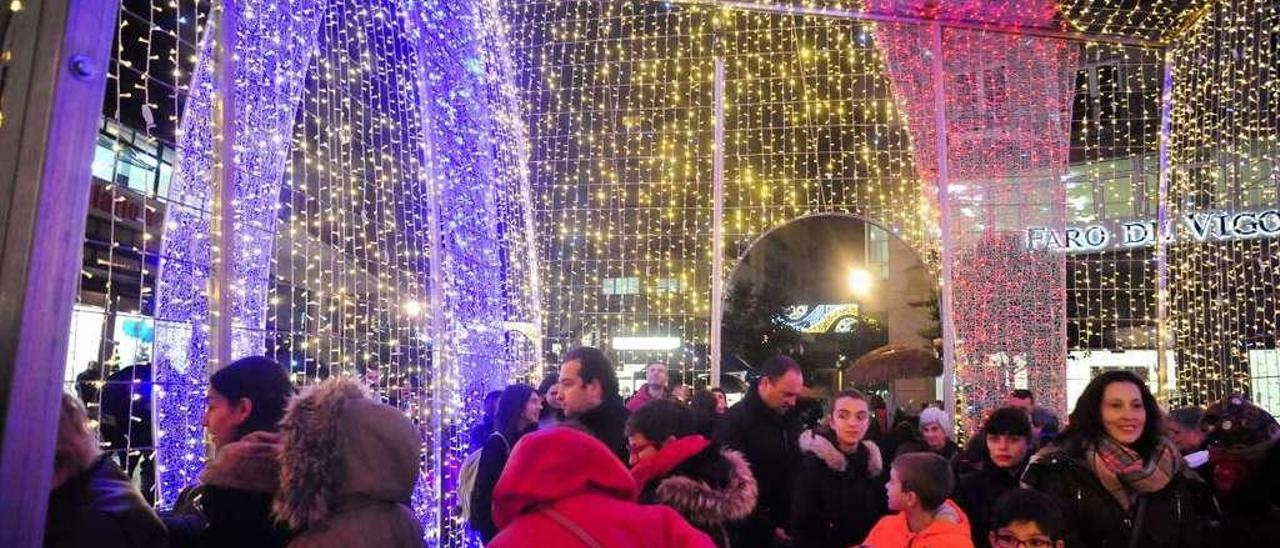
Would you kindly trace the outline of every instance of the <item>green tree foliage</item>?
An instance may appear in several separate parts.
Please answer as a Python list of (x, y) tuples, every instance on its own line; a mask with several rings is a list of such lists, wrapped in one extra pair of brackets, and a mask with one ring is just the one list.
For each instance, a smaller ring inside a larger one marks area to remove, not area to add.
[(761, 283), (736, 283), (730, 290), (722, 320), (722, 350), (727, 355), (735, 355), (753, 367), (757, 367), (770, 357), (778, 354), (797, 355), (801, 350), (803, 336), (800, 331), (786, 324), (783, 320), (787, 308), (793, 304), (790, 300), (794, 279), (786, 265), (774, 258), (768, 258), (764, 269), (765, 275)]

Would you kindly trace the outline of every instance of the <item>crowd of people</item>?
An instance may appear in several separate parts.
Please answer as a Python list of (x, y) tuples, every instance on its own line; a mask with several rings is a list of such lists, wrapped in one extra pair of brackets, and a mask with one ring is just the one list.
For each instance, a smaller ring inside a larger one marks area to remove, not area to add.
[(284, 367), (265, 357), (249, 357), (231, 363), (210, 376), (203, 426), (215, 450), (197, 480), (182, 491), (172, 511), (156, 513), (114, 460), (101, 452), (84, 408), (76, 397), (64, 393), (55, 452), (54, 475), (44, 538), (46, 547), (162, 548), (249, 547), (422, 547), (424, 532), (409, 506), (421, 465), (422, 442), (417, 426), (402, 411), (384, 403), (356, 378), (334, 377), (297, 393)]
[[(536, 427), (530, 418), (517, 443), (488, 446), (505, 464), (495, 482), (478, 485), (471, 504), (492, 504), (494, 522), (472, 521), (492, 546), (550, 546), (917, 547), (1156, 548), (1272, 545), (1280, 535), (1280, 448), (1280, 426), (1271, 415), (1239, 396), (1204, 409), (1186, 408), (1164, 413), (1141, 378), (1127, 372), (1105, 372), (1091, 381), (1065, 423), (1026, 389), (1010, 391), (1000, 408), (987, 410), (980, 428), (957, 445), (951, 417), (938, 401), (912, 416), (888, 416), (884, 400), (851, 389), (832, 395), (819, 422), (807, 423), (799, 407), (805, 389), (800, 365), (783, 355), (767, 360), (741, 401), (729, 408), (723, 393), (702, 390), (685, 397), (669, 386), (666, 364), (649, 364), (645, 384), (624, 402), (609, 360), (596, 349), (577, 349), (564, 358), (559, 376), (549, 376), (538, 391), (552, 410)], [(610, 463), (586, 455), (616, 455)], [(617, 477), (621, 487), (594, 478)], [(621, 481), (627, 466), (633, 482)]]
[[(1061, 430), (1055, 413), (1037, 405), (1030, 391), (1012, 391), (999, 408), (986, 410), (981, 427), (957, 445), (951, 417), (937, 401), (916, 414), (889, 417), (883, 399), (847, 389), (832, 395), (818, 420), (807, 420), (800, 401), (806, 392), (800, 365), (784, 355), (767, 359), (741, 400), (730, 407), (723, 391), (676, 391), (662, 362), (648, 365), (645, 385), (624, 400), (613, 365), (599, 349), (584, 347), (566, 353), (557, 371), (535, 387), (516, 383), (484, 398), (484, 418), (469, 431), (473, 454), (463, 462), (456, 496), (467, 525), (487, 546), (849, 547), (1142, 548), (1269, 546), (1280, 536), (1280, 424), (1263, 409), (1236, 395), (1209, 407), (1163, 411), (1141, 378), (1123, 371), (1101, 373), (1088, 384)], [(172, 511), (156, 514), (115, 462), (101, 454), (77, 398), (64, 396), (45, 546), (318, 546), (422, 546), (423, 532), (409, 505), (422, 461), (419, 429), (404, 413), (376, 398), (360, 380), (337, 376), (296, 393), (283, 368), (264, 357), (236, 361), (211, 376), (204, 425), (216, 451)]]

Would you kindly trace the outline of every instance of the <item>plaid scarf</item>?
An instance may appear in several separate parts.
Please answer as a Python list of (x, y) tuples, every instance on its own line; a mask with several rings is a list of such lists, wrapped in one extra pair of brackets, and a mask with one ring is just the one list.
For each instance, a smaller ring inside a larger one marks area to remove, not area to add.
[(1092, 465), (1095, 474), (1103, 485), (1127, 512), (1133, 504), (1137, 495), (1157, 492), (1167, 486), (1175, 475), (1181, 472), (1184, 465), (1179, 452), (1168, 439), (1162, 438), (1149, 462), (1145, 462), (1139, 453), (1104, 435), (1096, 443), (1086, 454), (1087, 459)]

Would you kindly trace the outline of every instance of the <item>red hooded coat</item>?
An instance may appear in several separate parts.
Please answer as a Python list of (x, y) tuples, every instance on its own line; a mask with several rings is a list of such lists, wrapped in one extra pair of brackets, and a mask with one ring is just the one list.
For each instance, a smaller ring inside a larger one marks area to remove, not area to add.
[(493, 499), (494, 521), (500, 532), (488, 546), (492, 548), (547, 546), (566, 547), (589, 546), (570, 526), (558, 522), (547, 509), (557, 512), (601, 546), (612, 548), (667, 547), (713, 548), (714, 544), (708, 536), (689, 525), (678, 513), (666, 506), (645, 506), (637, 504), (638, 488), (628, 471), (605, 445), (589, 435), (570, 428), (560, 427), (527, 435), (517, 443), (495, 489)]

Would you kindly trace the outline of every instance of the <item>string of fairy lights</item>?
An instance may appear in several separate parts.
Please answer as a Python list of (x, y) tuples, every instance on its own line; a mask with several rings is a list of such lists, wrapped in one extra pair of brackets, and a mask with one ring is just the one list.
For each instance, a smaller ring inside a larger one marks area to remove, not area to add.
[[(439, 379), (432, 364), (428, 325), (431, 231), (425, 211), (431, 198), (422, 146), (423, 130), (417, 91), (411, 85), (419, 66), (400, 13), (391, 5), (350, 1), (328, 3), (318, 31), (318, 43), (293, 131), (293, 154), (279, 202), (279, 223), (271, 266), (274, 281), (269, 304), (267, 352), (290, 366), (299, 384), (317, 382), (332, 375), (358, 376), (385, 399), (425, 426), (435, 393), (429, 389)], [(424, 521), (430, 514), (427, 495), (437, 478), (424, 475), (415, 494), (415, 509)], [(435, 460), (437, 436), (424, 436), (424, 453), (429, 461)]]
[[(163, 218), (162, 251), (156, 270), (154, 323), (154, 416), (160, 505), (172, 505), (181, 490), (197, 481), (205, 456), (203, 420), (208, 375), (222, 365), (214, 350), (218, 343), (230, 342), (230, 358), (263, 353), (266, 306), (271, 284), (270, 263), (277, 223), (277, 208), (291, 142), (285, 137), (294, 122), (316, 33), (318, 3), (313, 0), (296, 0), (265, 5), (219, 4), (210, 13), (231, 32), (204, 33), (177, 131), (178, 149), (168, 196), (173, 199)], [(217, 105), (234, 95), (232, 116), (223, 116)], [(224, 48), (237, 52), (234, 57), (216, 55)], [(221, 334), (214, 327), (229, 324), (231, 333)], [(233, 165), (227, 165), (223, 150), (229, 150)], [(218, 318), (223, 312), (232, 315), (224, 322)]]
[[(115, 144), (97, 155), (93, 173), (118, 184), (94, 192), (105, 226), (91, 229), (86, 246), (104, 249), (84, 278), (105, 285), (105, 296), (91, 282), (82, 283), (81, 304), (108, 302), (72, 338), (111, 346), (122, 337), (111, 323), (136, 319), (146, 325), (128, 353), (107, 349), (104, 356), (156, 364), (117, 384), (147, 392), (125, 395), (124, 439), (118, 449), (141, 457), (144, 487), (158, 475), (158, 505), (171, 504), (178, 490), (196, 480), (205, 456), (201, 423), (208, 372), (216, 366), (208, 348), (213, 320), (209, 280), (217, 261), (230, 261), (234, 356), (265, 353), (290, 368), (299, 386), (334, 375), (356, 375), (422, 425), (424, 444), (423, 480), (414, 495), (414, 507), (433, 537), (466, 539), (452, 508), (453, 476), (465, 452), (465, 429), (479, 416), (479, 395), (529, 373), (538, 356), (538, 316), (522, 129), (504, 36), (485, 22), (495, 20), (494, 5), (416, 4), (296, 0), (292, 3), (236, 3), (235, 61), (229, 68), (235, 91), (233, 239), (225, 256), (217, 253), (212, 226), (218, 130), (210, 107), (220, 92), (208, 4), (150, 6), (151, 24), (125, 3), (104, 132)], [(102, 382), (75, 382), (70, 372), (69, 389), (85, 385), (104, 393)], [(113, 294), (133, 277), (141, 287)], [(135, 199), (145, 201), (146, 216), (133, 209)], [(148, 163), (136, 157), (147, 150), (155, 157)], [(165, 58), (152, 51), (170, 45)]]
[[(1182, 239), (1168, 246), (1163, 273), (1159, 246), (1134, 246), (1056, 255), (1029, 254), (1018, 238), (1028, 225), (1053, 227), (1273, 208), (1280, 202), (1276, 103), (1280, 8), (1266, 0), (1227, 2), (1096, 0), (1010, 3), (954, 2), (951, 18), (1166, 41), (1173, 73), (1168, 166), (1160, 162), (1165, 50), (954, 29), (944, 32), (952, 225), (941, 226), (930, 67), (916, 83), (901, 77), (901, 67), (931, 62), (927, 27), (751, 9), (704, 2), (378, 2), (293, 0), (249, 5), (240, 30), (238, 185), (235, 303), (237, 344), (278, 358), (302, 385), (333, 374), (359, 375), (423, 426), (425, 472), (414, 505), (437, 544), (468, 543), (449, 497), (482, 392), (529, 375), (541, 351), (587, 343), (609, 348), (615, 336), (679, 337), (681, 347), (665, 351), (670, 362), (699, 370), (708, 339), (714, 234), (724, 235), (725, 277), (759, 235), (800, 216), (836, 213), (857, 215), (891, 229), (940, 271), (942, 245), (953, 245), (962, 415), (988, 406), (1010, 385), (1017, 367), (1053, 371), (1024, 380), (1054, 406), (1068, 405), (1060, 363), (1118, 351), (1149, 357), (1161, 328), (1171, 337), (1169, 401), (1201, 403), (1239, 392), (1280, 406), (1280, 358), (1275, 357), (1279, 258), (1274, 238), (1206, 242)], [(108, 448), (167, 502), (200, 471), (209, 309), (211, 127), (208, 119), (210, 2), (196, 0), (123, 2), (95, 162), (94, 194), (67, 383), (88, 400)], [(716, 57), (725, 63), (724, 225), (712, 226)], [(751, 3), (887, 13), (928, 7), (928, 3), (849, 0), (760, 0)], [(131, 397), (135, 378), (74, 377), (92, 361), (107, 362), (105, 373), (153, 360), (155, 397)], [(125, 417), (154, 417), (154, 427), (103, 415), (118, 387), (125, 386)], [(983, 133), (1008, 132), (1007, 141), (977, 139)], [(620, 362), (639, 356), (615, 348)]]
[[(548, 334), (568, 345), (593, 342), (607, 346), (612, 335), (674, 335), (698, 344), (706, 342), (706, 242), (711, 228), (709, 126), (713, 113), (711, 57), (722, 54), (727, 61), (725, 234), (730, 254), (741, 252), (770, 227), (810, 213), (853, 212), (898, 227), (900, 236), (926, 253), (937, 248), (936, 188), (917, 193), (920, 168), (927, 182), (937, 158), (919, 144), (933, 138), (927, 130), (909, 138), (900, 95), (893, 95), (877, 33), (892, 25), (740, 8), (746, 3), (886, 13), (925, 6), (909, 2), (760, 1), (716, 7), (706, 2), (525, 3), (507, 7), (531, 131), (531, 163), (544, 242), (542, 272), (547, 284)], [(1045, 158), (1026, 159), (1010, 148), (1006, 158), (952, 151), (953, 170), (985, 171), (986, 187), (978, 201), (955, 200), (957, 218), (977, 218), (952, 236), (989, 239), (993, 230), (1008, 239), (988, 243), (1021, 257), (1020, 231), (1028, 226), (1064, 227), (1097, 221), (1116, 223), (1154, 218), (1158, 208), (1160, 95), (1164, 60), (1159, 48), (951, 31), (944, 42), (987, 41), (1037, 47), (1060, 61), (1023, 81), (1004, 80), (1004, 99), (983, 96), (993, 83), (957, 75), (954, 85), (974, 84), (989, 106), (976, 105), (967, 121), (963, 99), (948, 98), (955, 119), (999, 129), (1004, 104), (1051, 85), (1040, 114), (1013, 111), (1011, 125), (1046, 129)], [(1028, 368), (1054, 371), (1030, 382), (1055, 407), (1066, 408), (1064, 361), (1106, 350), (1141, 350), (1143, 374), (1158, 380), (1150, 354), (1156, 351), (1158, 262), (1152, 247), (1128, 247), (1045, 259), (1043, 284), (1022, 283), (1026, 298), (1006, 298), (1007, 309), (985, 311), (996, 322), (1044, 298), (1040, 320), (1021, 319), (1039, 349)], [(946, 19), (1158, 40), (1196, 16), (1192, 2), (1153, 2), (1140, 8), (1117, 1), (1019, 3), (969, 2), (946, 6)], [(1008, 376), (965, 385), (991, 388), (970, 407), (989, 407), (1010, 384), (1028, 382)], [(1010, 368), (994, 349), (976, 352), (977, 367)], [(682, 296), (656, 290), (669, 278), (691, 279)], [(964, 70), (969, 59), (948, 44), (948, 69)], [(984, 289), (962, 304), (970, 310), (991, 296)], [(616, 291), (625, 282), (639, 286), (639, 291)]]
[[(164, 501), (157, 477), (156, 447), (164, 443), (165, 428), (154, 421), (153, 395), (184, 392), (189, 388), (177, 378), (154, 378), (150, 363), (155, 355), (158, 264), (174, 256), (162, 247), (166, 215), (174, 209), (203, 207), (190, 197), (169, 192), (178, 156), (184, 155), (178, 128), (184, 105), (189, 101), (193, 70), (199, 57), (201, 36), (207, 23), (209, 4), (198, 0), (121, 2), (102, 110), (103, 121), (96, 142), (92, 167), (91, 204), (88, 214), (81, 276), (70, 333), (70, 348), (66, 373), (67, 390), (82, 398), (98, 431), (103, 449), (117, 457), (122, 468), (137, 478), (147, 500)], [(190, 447), (184, 440), (177, 449), (186, 454)]]
[[(706, 31), (714, 11), (674, 9), (659, 3), (593, 2), (519, 2), (501, 6), (510, 27), (513, 57), (525, 105), (536, 218), (541, 237), (541, 276), (546, 313), (545, 334), (561, 351), (581, 343), (609, 347), (612, 336), (654, 336), (676, 334), (687, 344), (705, 344), (709, 294), (713, 98), (711, 35)], [(675, 350), (668, 357), (673, 366), (690, 365), (690, 357)]]
[[(666, 3), (527, 2), (505, 6), (525, 99), (530, 136), (531, 169), (543, 242), (542, 265), (548, 336), (565, 347), (585, 343), (609, 347), (613, 336), (677, 337), (688, 346), (706, 345), (710, 308), (714, 55), (726, 57), (725, 203), (726, 277), (755, 238), (800, 215), (849, 212), (884, 224), (913, 244), (926, 240), (908, 145), (867, 27), (863, 24)], [(691, 358), (676, 351), (666, 355), (675, 365), (690, 365)], [(808, 108), (797, 97), (814, 98)], [(624, 361), (631, 355), (620, 349), (616, 353)]]
[[(732, 11), (720, 14), (718, 31), (726, 65), (726, 154), (724, 235), (734, 259), (744, 256), (752, 242), (771, 229), (799, 217), (818, 214), (851, 214), (882, 225), (912, 246), (926, 260), (935, 253), (937, 241), (929, 241), (924, 229), (927, 219), (922, 214), (924, 202), (903, 117), (894, 99), (871, 24), (856, 21)], [(728, 276), (735, 262), (729, 262), (723, 275)]]
[[(1270, 1), (1247, 0), (1214, 4), (1173, 51), (1173, 79), (1170, 186), (1167, 203), (1172, 217), (1205, 210), (1238, 211), (1275, 209), (1280, 202), (1280, 126), (1280, 73), (1280, 5)], [(1178, 388), (1186, 402), (1205, 403), (1236, 393), (1254, 397), (1275, 411), (1280, 403), (1280, 369), (1275, 355), (1277, 324), (1280, 314), (1277, 292), (1280, 272), (1280, 241), (1266, 237), (1231, 241), (1179, 242), (1171, 246), (1168, 289), (1171, 325), (1179, 368)]]
[[(944, 272), (943, 300), (949, 299), (953, 338), (957, 409), (967, 432), (972, 432), (988, 410), (998, 407), (1007, 392), (1021, 382), (1037, 394), (1037, 402), (1054, 409), (1065, 409), (1063, 386), (1065, 351), (1065, 257), (1048, 251), (1028, 250), (1023, 244), (1025, 226), (1062, 227), (1065, 220), (1065, 200), (1059, 178), (1067, 169), (1067, 119), (1076, 44), (1063, 40), (973, 30), (924, 26), (881, 25), (876, 32), (901, 104), (906, 109), (926, 193), (938, 196)], [(934, 16), (1040, 28), (1050, 25), (1056, 8), (1050, 1), (1022, 3), (974, 2), (938, 5)], [(898, 15), (919, 15), (911, 2), (871, 1), (871, 10)]]
[[(1159, 201), (1159, 150), (1163, 57), (1160, 50), (1098, 44), (1085, 44), (1076, 73), (1072, 113), (1071, 171), (1066, 182), (1069, 225), (1126, 221), (1143, 221), (1157, 218)], [(1140, 355), (1145, 362), (1136, 364), (1137, 372), (1148, 379), (1154, 389), (1160, 377), (1156, 369), (1158, 315), (1156, 295), (1159, 267), (1154, 246), (1116, 247), (1103, 252), (1073, 254), (1068, 258), (1067, 301), (1069, 360), (1087, 363), (1110, 359), (1119, 363), (1125, 356)], [(1084, 369), (1067, 383), (1082, 387), (1090, 371)]]
[(507, 41), (496, 1), (466, 3), (443, 0), (419, 3), (412, 25), (420, 47), (418, 69), (422, 75), (418, 101), (428, 122), (424, 139), (429, 143), (430, 189), (433, 199), (428, 212), (439, 254), (432, 269), (432, 336), (436, 399), (427, 434), (438, 437), (439, 459), (429, 471), (438, 488), (428, 494), (428, 503), (434, 505), (426, 526), (429, 544), (460, 546), (476, 542), (459, 516), (455, 487), (459, 466), (469, 451), (469, 428), (481, 418), (484, 394), (516, 380), (530, 380), (540, 356), (537, 276), (533, 270), (532, 208), (524, 148), (525, 131), (520, 116), (512, 60), (505, 48)]

